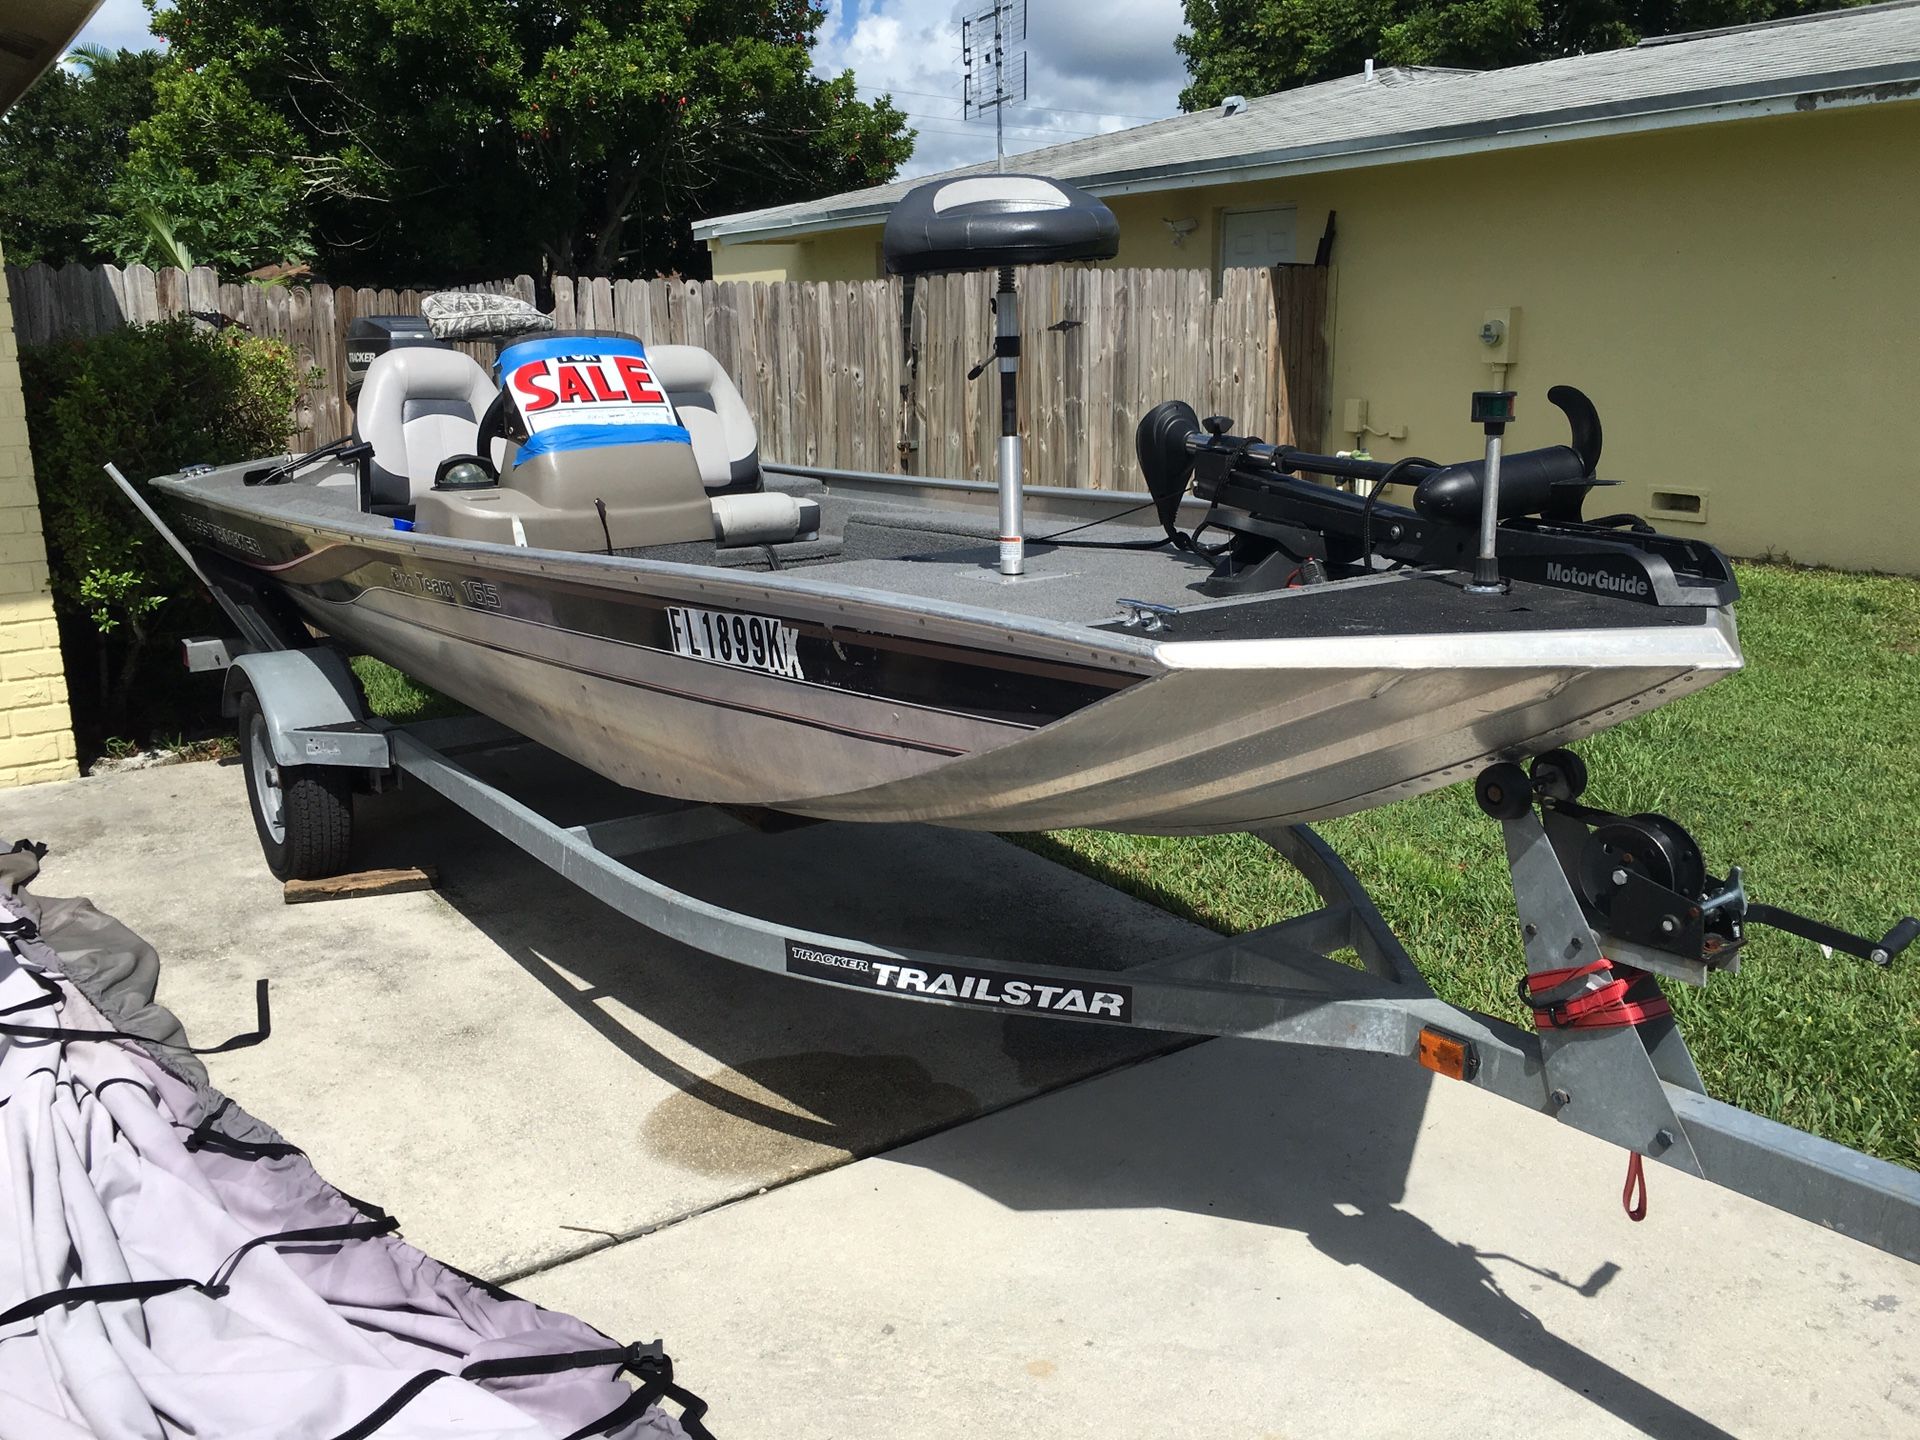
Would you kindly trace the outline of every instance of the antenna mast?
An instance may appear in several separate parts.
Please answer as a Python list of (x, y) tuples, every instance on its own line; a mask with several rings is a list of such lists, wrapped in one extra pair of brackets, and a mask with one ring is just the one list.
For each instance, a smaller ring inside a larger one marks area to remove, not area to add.
[(1027, 70), (1024, 44), (1027, 37), (1027, 0), (989, 0), (988, 4), (962, 17), (963, 118), (978, 119), (991, 109), (996, 131), (996, 171), (1004, 171), (1004, 109), (1025, 99), (1027, 92)]

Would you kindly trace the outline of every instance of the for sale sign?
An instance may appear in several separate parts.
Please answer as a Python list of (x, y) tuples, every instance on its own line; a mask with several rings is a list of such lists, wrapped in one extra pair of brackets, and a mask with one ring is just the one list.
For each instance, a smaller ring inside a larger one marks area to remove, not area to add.
[(529, 433), (536, 435), (563, 426), (676, 426), (679, 420), (637, 341), (630, 348), (611, 351), (580, 349), (528, 358), (507, 368), (507, 384)]

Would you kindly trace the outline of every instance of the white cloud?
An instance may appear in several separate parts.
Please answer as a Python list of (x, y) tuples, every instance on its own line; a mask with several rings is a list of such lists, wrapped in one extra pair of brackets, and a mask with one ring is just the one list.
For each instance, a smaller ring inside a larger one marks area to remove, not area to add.
[[(1028, 99), (1005, 114), (1008, 155), (1175, 114), (1178, 92), (1188, 78), (1172, 44), (1183, 23), (1181, 0), (1029, 0)], [(993, 158), (993, 122), (962, 120), (959, 14), (983, 7), (982, 0), (830, 0), (815, 55), (815, 70), (827, 75), (851, 68), (867, 99), (886, 89), (919, 132), (915, 153), (901, 173), (908, 177)], [(75, 42), (138, 49), (163, 45), (149, 30), (150, 15), (140, 0), (105, 0)]]
[(150, 14), (140, 0), (105, 0), (76, 39), (75, 43), (98, 45), (110, 49), (164, 49), (164, 41), (150, 33)]
[[(1005, 114), (1008, 155), (1173, 115), (1187, 74), (1172, 44), (1183, 23), (1180, 0), (1029, 0), (1028, 98)], [(901, 173), (908, 177), (993, 158), (993, 121), (962, 121), (959, 8), (952, 0), (831, 0), (815, 54), (815, 70), (826, 75), (852, 68), (865, 99), (887, 89), (919, 132), (915, 153)], [(968, 0), (966, 10), (978, 10), (986, 0)]]

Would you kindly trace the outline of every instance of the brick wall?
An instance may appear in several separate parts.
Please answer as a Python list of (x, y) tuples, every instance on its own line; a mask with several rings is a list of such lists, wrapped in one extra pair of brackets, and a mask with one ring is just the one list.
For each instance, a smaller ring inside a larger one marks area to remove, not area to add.
[(30, 455), (11, 308), (4, 285), (0, 282), (0, 787), (74, 777), (76, 765), (64, 672), (50, 594), (47, 562)]

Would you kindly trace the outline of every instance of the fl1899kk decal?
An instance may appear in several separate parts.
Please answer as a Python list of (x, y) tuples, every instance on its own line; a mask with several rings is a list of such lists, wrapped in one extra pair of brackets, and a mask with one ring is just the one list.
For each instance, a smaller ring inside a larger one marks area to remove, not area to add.
[(795, 628), (771, 617), (713, 611), (699, 608), (671, 606), (666, 609), (675, 653), (795, 679), (805, 679), (797, 650), (798, 633)]

